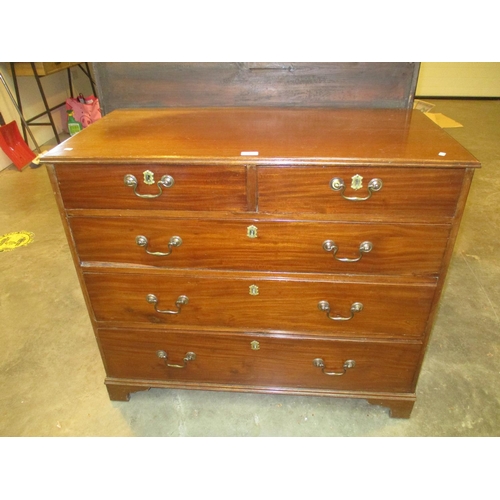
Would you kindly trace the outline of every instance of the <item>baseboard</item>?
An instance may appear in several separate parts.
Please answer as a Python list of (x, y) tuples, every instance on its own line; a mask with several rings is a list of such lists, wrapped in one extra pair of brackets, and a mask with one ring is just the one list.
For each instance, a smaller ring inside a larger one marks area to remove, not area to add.
[(425, 100), (426, 99), (433, 99), (438, 100), (436, 99), (447, 100), (500, 100), (500, 96), (495, 97), (491, 96), (435, 96), (419, 96), (421, 95), (414, 97), (417, 99)]

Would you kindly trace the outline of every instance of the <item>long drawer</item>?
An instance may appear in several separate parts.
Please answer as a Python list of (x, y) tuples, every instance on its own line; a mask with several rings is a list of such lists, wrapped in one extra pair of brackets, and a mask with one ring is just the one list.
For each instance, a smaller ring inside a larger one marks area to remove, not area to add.
[[(246, 171), (244, 167), (183, 166), (125, 165), (59, 165), (57, 169), (57, 177), (61, 194), (66, 209), (136, 209), (159, 210), (237, 210), (241, 211), (247, 209)], [(148, 178), (148, 172), (154, 174)], [(163, 178), (164, 182), (159, 185)]]
[(413, 383), (414, 372), (418, 362), (422, 346), (418, 343), (404, 343), (314, 340), (294, 339), (254, 335), (211, 334), (207, 333), (202, 335), (185, 332), (180, 333), (161, 331), (99, 329), (98, 336), (108, 376), (131, 379), (190, 381), (202, 383), (217, 383), (273, 387), (303, 387), (336, 390), (398, 392), (410, 392), (414, 390)]
[(187, 219), (177, 218), (145, 219), (130, 217), (115, 218), (71, 217), (70, 223), (81, 262), (134, 264), (170, 268), (180, 268), (293, 272), (342, 273), (352, 274), (435, 275), (439, 272), (449, 232), (449, 225), (399, 224), (375, 224), (287, 221), (207, 219)]
[(343, 217), (352, 220), (383, 220), (387, 221), (402, 220), (444, 220), (453, 218), (464, 175), (463, 169), (378, 168), (360, 167), (362, 168), (322, 167), (292, 168), (282, 167), (280, 168), (259, 168), (258, 176), (259, 196), (259, 211), (273, 213), (303, 213), (334, 214), (336, 218)]
[(375, 281), (360, 282), (310, 275), (244, 275), (240, 273), (190, 273), (158, 272), (154, 274), (107, 272), (85, 272), (84, 277), (96, 320), (102, 322), (162, 324), (177, 328), (231, 328), (243, 331), (305, 332), (327, 336), (420, 338), (424, 332), (436, 284), (379, 283)]

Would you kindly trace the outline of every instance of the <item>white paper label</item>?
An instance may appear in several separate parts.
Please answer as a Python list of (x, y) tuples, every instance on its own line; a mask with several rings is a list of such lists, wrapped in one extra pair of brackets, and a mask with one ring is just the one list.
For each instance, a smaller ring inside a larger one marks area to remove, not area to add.
[(259, 154), (259, 152), (255, 151), (244, 151), (240, 153), (242, 157), (243, 156), (258, 156)]

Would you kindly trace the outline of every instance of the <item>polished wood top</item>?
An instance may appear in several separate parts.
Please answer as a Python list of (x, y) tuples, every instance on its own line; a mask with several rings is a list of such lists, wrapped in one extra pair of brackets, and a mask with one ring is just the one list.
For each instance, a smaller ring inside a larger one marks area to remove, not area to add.
[(177, 108), (116, 110), (43, 155), (43, 163), (109, 163), (250, 164), (293, 165), (305, 164), (364, 165), (439, 167), (480, 167), (479, 161), (449, 135), (419, 111), (379, 109), (281, 108)]

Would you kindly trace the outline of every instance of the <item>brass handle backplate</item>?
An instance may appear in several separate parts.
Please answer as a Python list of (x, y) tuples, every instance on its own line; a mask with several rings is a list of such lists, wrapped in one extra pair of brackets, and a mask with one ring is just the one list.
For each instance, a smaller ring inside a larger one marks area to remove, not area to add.
[(359, 312), (363, 310), (363, 304), (359, 302), (356, 302), (351, 305), (350, 312), (351, 313), (349, 317), (335, 316), (331, 316), (330, 311), (331, 310), (329, 302), (325, 301), (320, 301), (318, 304), (318, 310), (325, 312), (328, 318), (334, 321), (347, 321), (351, 320), (354, 316), (354, 314)]
[(346, 373), (347, 369), (353, 368), (357, 365), (356, 364), (354, 360), (348, 360), (344, 362), (343, 367), (343, 371), (339, 372), (335, 371), (326, 371), (325, 363), (324, 362), (322, 358), (317, 358), (313, 360), (313, 365), (316, 367), (321, 368), (324, 374), (330, 376), (342, 376)]
[(168, 246), (169, 252), (157, 252), (159, 251), (154, 252), (149, 250), (148, 247), (149, 242), (147, 238), (142, 235), (138, 235), (135, 240), (137, 245), (141, 247), (144, 247), (147, 254), (155, 256), (169, 256), (172, 252), (173, 248), (179, 247), (182, 243), (182, 239), (178, 236), (172, 236), (169, 241)]
[(176, 301), (176, 305), (177, 309), (176, 311), (166, 310), (162, 310), (158, 309), (158, 298), (153, 294), (149, 294), (145, 297), (147, 302), (154, 305), (156, 312), (163, 314), (168, 314), (175, 315), (181, 313), (181, 306), (189, 304), (189, 298), (184, 295), (179, 296)]
[(175, 182), (173, 178), (169, 175), (164, 175), (157, 183), (159, 191), (157, 194), (141, 194), (137, 192), (137, 188), (138, 184), (137, 178), (131, 174), (127, 174), (124, 178), (124, 184), (128, 187), (132, 187), (135, 195), (139, 197), (148, 199), (160, 197), (163, 191), (162, 188), (169, 188), (173, 186)]
[(181, 368), (179, 369), (185, 368), (188, 362), (190, 361), (194, 361), (196, 358), (196, 354), (193, 352), (187, 352), (184, 357), (183, 359), (183, 363), (182, 365), (176, 364), (171, 364), (167, 362), (168, 356), (167, 352), (163, 350), (158, 350), (157, 353), (157, 357), (164, 360), (167, 367), (174, 368)]
[(359, 257), (353, 258), (337, 257), (337, 253), (339, 249), (337, 244), (331, 240), (327, 240), (323, 242), (323, 249), (328, 252), (332, 252), (335, 259), (342, 262), (356, 262), (360, 261), (363, 256), (363, 254), (368, 253), (373, 249), (373, 244), (369, 241), (362, 242), (359, 246)]
[(370, 199), (373, 193), (381, 190), (383, 185), (382, 180), (377, 178), (370, 180), (367, 187), (368, 191), (368, 195), (365, 197), (351, 197), (344, 194), (346, 187), (344, 180), (340, 178), (333, 178), (330, 182), (330, 186), (332, 190), (336, 191), (340, 191), (342, 197), (347, 200), (352, 201), (365, 201)]

